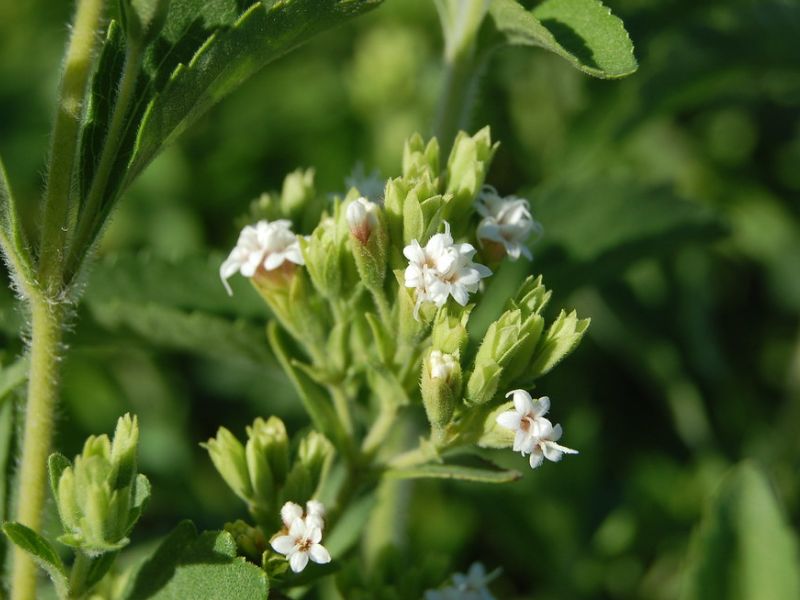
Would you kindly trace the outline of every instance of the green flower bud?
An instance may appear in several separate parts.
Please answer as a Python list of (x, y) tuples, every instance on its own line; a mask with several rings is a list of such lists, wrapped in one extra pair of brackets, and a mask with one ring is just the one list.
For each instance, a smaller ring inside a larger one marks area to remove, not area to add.
[(566, 313), (563, 309), (558, 317), (551, 325), (541, 342), (535, 350), (529, 374), (532, 379), (546, 374), (577, 347), (590, 323), (590, 319), (578, 319), (576, 312)]
[(143, 46), (156, 39), (164, 25), (170, 4), (170, 0), (122, 0), (120, 3), (121, 9), (120, 13), (122, 22), (129, 39), (138, 41)]
[[(411, 186), (402, 178), (388, 179), (386, 186), (384, 196), (384, 209), (387, 226), (390, 238), (395, 246), (399, 246), (403, 236), (403, 208), (406, 197)], [(398, 252), (398, 259), (402, 259), (402, 255)]]
[(281, 209), (285, 217), (295, 220), (301, 216), (310, 202), (314, 200), (316, 196), (315, 184), (314, 183), (315, 173), (314, 169), (298, 169), (286, 176), (283, 183), (280, 202)]
[(292, 501), (302, 504), (312, 497), (324, 479), (333, 456), (333, 447), (326, 437), (318, 432), (312, 431), (301, 440), (295, 461), (288, 475), (282, 496), (284, 501)]
[(533, 314), (541, 314), (551, 298), (551, 292), (545, 288), (542, 282), (542, 275), (537, 277), (528, 276), (522, 284), (514, 297), (510, 300), (506, 306), (506, 310), (521, 309), (525, 318)]
[(446, 192), (453, 194), (454, 198), (449, 204), (444, 218), (450, 222), (457, 234), (468, 221), (473, 212), (473, 204), (484, 183), (489, 166), (499, 144), (492, 144), (489, 127), (485, 127), (472, 137), (462, 131), (457, 135), (454, 145), (448, 160), (447, 171), (447, 185)]
[(436, 233), (441, 224), (443, 207), (451, 200), (450, 196), (435, 195), (427, 196), (432, 190), (425, 182), (421, 182), (407, 194), (403, 208), (403, 244), (409, 244), (413, 240), (421, 241), (426, 240)]
[(464, 350), (468, 341), (468, 333), (466, 328), (473, 306), (461, 307), (450, 303), (438, 311), (433, 323), (432, 334), (432, 347), (439, 349), (444, 353), (460, 355)]
[(313, 284), (322, 295), (327, 298), (336, 298), (341, 294), (342, 284), (342, 255), (343, 243), (339, 237), (336, 222), (333, 218), (325, 217), (308, 238), (298, 238), (308, 272)]
[(430, 181), (434, 181), (438, 178), (440, 170), (440, 151), (439, 144), (436, 138), (432, 138), (426, 145), (422, 137), (418, 133), (414, 133), (405, 143), (403, 155), (403, 178), (410, 181), (420, 179), (425, 177)]
[(282, 485), (287, 473), (289, 460), (288, 438), (284, 424), (279, 418), (273, 416), (266, 421), (258, 417), (247, 430), (248, 440), (245, 447), (245, 453), (249, 477), (253, 490), (253, 497), (262, 504), (273, 504), (276, 487)]
[(421, 388), (422, 398), (427, 416), (435, 437), (450, 421), (456, 406), (461, 398), (461, 368), (457, 355), (444, 353), (439, 350), (432, 350), (422, 364)]
[(237, 546), (237, 553), (245, 557), (254, 562), (260, 562), (262, 556), (267, 546), (265, 537), (262, 530), (258, 527), (253, 527), (241, 520), (230, 523), (226, 523), (223, 529), (231, 534)]
[(215, 438), (209, 439), (207, 443), (202, 445), (208, 452), (213, 464), (231, 490), (244, 501), (249, 502), (253, 496), (253, 489), (250, 479), (246, 457), (245, 448), (233, 434), (224, 427), (220, 427)]
[(66, 534), (58, 538), (65, 544), (77, 547), (90, 556), (95, 556), (121, 548), (129, 542), (127, 536), (138, 518), (149, 495), (149, 485), (145, 477), (136, 473), (136, 448), (138, 440), (138, 428), (136, 418), (126, 415), (118, 421), (113, 443), (104, 435), (91, 437), (86, 440), (82, 454), (77, 456), (73, 464), (60, 455), (54, 455), (49, 462), (59, 515)]
[(345, 212), (347, 224), (350, 234), (352, 251), (359, 274), (367, 288), (373, 290), (379, 290), (383, 288), (387, 267), (388, 233), (385, 218), (382, 210), (378, 204), (371, 202), (365, 198), (359, 197), (348, 204)]
[(525, 319), (521, 309), (505, 311), (499, 319), (490, 326), (475, 357), (475, 366), (467, 385), (467, 403), (473, 405), (482, 404), (491, 400), (497, 392), (501, 382), (508, 383), (521, 374), (529, 364), (531, 357), (541, 335), (543, 327), (542, 316), (534, 314)]

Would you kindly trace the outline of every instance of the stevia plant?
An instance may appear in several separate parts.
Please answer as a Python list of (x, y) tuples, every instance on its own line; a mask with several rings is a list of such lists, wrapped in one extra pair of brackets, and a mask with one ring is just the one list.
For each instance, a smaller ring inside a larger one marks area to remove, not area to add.
[[(406, 143), (400, 175), (385, 182), (382, 198), (373, 198), (362, 183), (329, 202), (315, 193), (311, 171), (291, 174), (280, 195), (266, 195), (253, 204), (253, 217), (219, 271), (224, 283), (238, 272), (251, 280), (269, 312), (268, 342), (306, 409), (313, 429), (290, 434), (278, 416), (254, 420), (243, 443), (224, 427), (204, 445), (224, 481), (246, 504), (251, 521), (235, 521), (216, 532), (198, 533), (190, 522), (181, 523), (144, 562), (121, 578), (108, 574), (150, 495), (148, 480), (136, 472), (137, 419), (121, 418), (113, 442), (103, 436), (89, 439), (74, 463), (50, 451), (65, 327), (73, 323), (90, 257), (120, 196), (164, 146), (249, 75), (314, 34), (375, 7), (380, 0), (265, 0), (253, 3), (230, 0), (123, 0), (114, 8), (99, 0), (79, 0), (64, 64), (37, 232), (25, 221), (0, 163), (0, 245), (16, 291), (29, 316), (28, 388), (17, 485), (15, 520), (3, 529), (16, 548), (7, 582), (14, 600), (36, 598), (35, 562), (47, 571), (60, 598), (83, 598), (94, 592), (108, 598), (282, 598), (337, 570), (337, 583), (347, 597), (380, 597), (385, 591), (382, 574), (394, 567), (392, 550), (380, 541), (392, 532), (379, 521), (401, 481), (426, 477), (506, 484), (521, 475), (495, 467), (485, 457), (487, 449), (511, 449), (527, 457), (532, 468), (577, 451), (560, 444), (561, 427), (548, 420), (549, 398), (531, 396), (535, 383), (576, 347), (589, 323), (572, 312), (545, 319), (550, 294), (539, 277), (527, 277), (486, 330), (472, 322), (495, 272), (505, 261), (532, 260), (531, 244), (539, 230), (526, 199), (504, 195), (484, 183), (496, 148), (486, 127), (474, 135), (465, 133), (480, 72), (490, 53), (506, 43), (538, 46), (556, 53), (590, 75), (614, 79), (636, 70), (625, 28), (596, 0), (546, 0), (530, 12), (513, 0), (437, 0), (445, 41), (445, 78), (432, 140), (414, 134)], [(56, 541), (75, 550), (69, 569), (41, 530), (47, 466), (64, 533)], [(448, 596), (441, 573), (410, 578), (402, 597)], [(365, 545), (381, 550), (370, 570), (353, 573), (351, 548), (366, 530)], [(477, 568), (452, 579), (455, 591), (485, 594), (490, 578)], [(371, 515), (376, 492), (383, 499)]]

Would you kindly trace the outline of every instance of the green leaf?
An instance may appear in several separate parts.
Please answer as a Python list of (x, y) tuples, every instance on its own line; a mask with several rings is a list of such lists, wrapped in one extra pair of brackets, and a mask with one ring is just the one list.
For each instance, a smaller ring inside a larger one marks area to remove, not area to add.
[(369, 519), (371, 513), (377, 501), (375, 493), (370, 493), (349, 504), (344, 512), (327, 535), (325, 541), (325, 546), (333, 556), (343, 556), (360, 538)]
[(190, 521), (184, 521), (166, 538), (131, 578), (121, 600), (179, 600), (207, 598), (217, 600), (263, 600), (267, 598), (269, 586), (266, 574), (258, 567), (236, 556), (236, 543), (228, 532), (205, 532), (198, 535), (195, 527)]
[[(139, 128), (131, 164), (132, 173), (136, 174), (151, 161), (163, 146), (173, 140), (204, 112), (265, 65), (305, 42), (314, 35), (379, 5), (380, 0), (290, 0), (272, 3), (257, 2), (242, 12), (235, 11), (235, 3), (221, 1), (205, 2), (183, 0), (170, 7), (164, 37), (173, 43), (173, 48), (158, 50), (165, 57), (154, 75), (156, 92), (149, 101)], [(206, 30), (207, 35), (203, 40), (191, 29), (198, 25), (197, 15), (213, 18), (214, 27)], [(201, 40), (189, 52), (188, 39)], [(175, 65), (172, 54), (182, 54), (182, 60)], [(163, 82), (164, 68), (170, 65), (169, 77)]]
[(693, 539), (684, 591), (681, 597), (685, 600), (792, 600), (800, 597), (800, 573), (797, 541), (783, 514), (763, 472), (752, 464), (745, 462), (737, 466), (726, 476)]
[[(681, 199), (669, 188), (645, 186), (626, 178), (591, 179), (584, 181), (553, 185), (532, 194), (533, 215), (544, 225), (544, 235), (537, 249), (537, 264), (549, 286), (562, 296), (576, 287), (601, 282), (608, 278), (617, 279), (622, 271), (639, 260), (674, 253), (681, 245), (697, 241), (706, 243), (719, 237), (725, 230), (713, 211), (699, 204)], [(509, 265), (517, 270), (525, 265)]]
[(131, 332), (152, 344), (161, 347), (189, 352), (227, 362), (235, 362), (266, 367), (265, 373), (280, 381), (282, 376), (267, 348), (259, 328), (243, 321), (232, 321), (202, 312), (187, 312), (156, 304), (142, 304), (116, 301), (104, 303), (89, 302), (90, 311), (95, 320), (105, 328), (115, 332)]
[(5, 522), (2, 527), (5, 534), (12, 542), (32, 556), (37, 564), (47, 572), (54, 584), (60, 597), (66, 597), (68, 586), (66, 570), (57, 552), (49, 542), (31, 529), (19, 523), (13, 522)]
[(496, 28), (509, 44), (540, 47), (564, 58), (581, 71), (599, 78), (620, 78), (635, 72), (638, 66), (633, 53), (633, 45), (621, 20), (613, 15), (599, 0), (545, 0), (531, 11), (527, 10), (515, 0), (491, 0), (490, 14)]
[(28, 376), (28, 360), (27, 357), (16, 360), (12, 365), (5, 366), (0, 365), (0, 403), (2, 403), (12, 392), (26, 381)]
[(2, 159), (0, 159), (0, 259), (4, 255), (13, 270), (11, 274), (12, 278), (21, 278), (15, 282), (22, 287), (20, 291), (25, 292), (25, 288), (31, 285), (34, 280), (30, 254), (20, 220), (17, 206), (11, 188)]
[[(7, 512), (9, 477), (5, 474), (9, 473), (9, 459), (12, 455), (12, 451), (15, 428), (15, 411), (12, 403), (8, 402), (6, 403), (0, 403), (0, 474), (4, 474), (0, 478), (0, 520), (5, 520)], [(4, 555), (0, 550), (0, 558)]]
[(386, 477), (404, 479), (431, 478), (460, 480), (485, 483), (506, 483), (518, 480), (522, 476), (519, 472), (512, 470), (503, 470), (494, 466), (482, 468), (449, 464), (428, 464), (412, 468), (391, 470), (386, 473)]
[(324, 434), (338, 445), (345, 443), (346, 436), (341, 430), (338, 419), (333, 409), (331, 401), (325, 393), (303, 370), (296, 367), (292, 359), (293, 352), (287, 346), (288, 342), (276, 322), (270, 322), (267, 327), (267, 335), (272, 349), (286, 374), (292, 382), (305, 407), (316, 429)]

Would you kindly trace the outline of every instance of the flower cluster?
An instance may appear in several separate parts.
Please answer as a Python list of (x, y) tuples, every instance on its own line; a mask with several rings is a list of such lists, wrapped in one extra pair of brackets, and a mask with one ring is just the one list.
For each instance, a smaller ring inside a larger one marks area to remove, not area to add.
[(483, 217), (478, 226), (476, 234), (480, 244), (485, 247), (492, 244), (500, 245), (512, 261), (518, 260), (521, 255), (531, 261), (532, 257), (530, 250), (526, 244), (532, 233), (540, 231), (540, 225), (532, 218), (528, 201), (515, 196), (501, 197), (493, 187), (488, 185), (483, 187), (476, 203), (476, 210)]
[(523, 456), (530, 454), (530, 466), (535, 469), (543, 463), (544, 458), (554, 462), (560, 461), (564, 454), (577, 454), (578, 451), (565, 447), (557, 443), (563, 433), (560, 424), (553, 425), (550, 420), (544, 417), (550, 409), (550, 398), (546, 396), (533, 400), (529, 393), (521, 389), (510, 391), (507, 395), (513, 397), (514, 410), (505, 411), (498, 415), (496, 420), (499, 425), (515, 432), (513, 450), (521, 452)]
[(279, 268), (287, 261), (302, 266), (304, 262), (297, 236), (291, 231), (291, 220), (280, 219), (272, 222), (265, 220), (260, 221), (254, 225), (245, 226), (240, 234), (236, 245), (220, 268), (220, 276), (229, 294), (233, 294), (227, 280), (238, 272), (249, 278), (255, 276), (259, 270), (272, 271)]
[(304, 570), (310, 560), (318, 564), (325, 564), (331, 561), (330, 553), (321, 543), (324, 526), (325, 507), (320, 502), (312, 500), (306, 503), (306, 510), (294, 502), (286, 502), (280, 512), (284, 528), (275, 535), (270, 543), (273, 549), (286, 557), (293, 572), (298, 573)]
[(445, 221), (445, 232), (434, 234), (423, 248), (416, 239), (404, 248), (403, 253), (410, 263), (404, 273), (404, 283), (406, 287), (415, 289), (416, 299), (414, 315), (417, 319), (421, 303), (430, 302), (439, 307), (444, 306), (450, 296), (461, 306), (465, 306), (469, 300), (469, 294), (477, 292), (481, 279), (489, 276), (493, 273), (488, 267), (471, 261), (477, 251), (470, 243), (455, 243), (450, 231), (450, 225)]

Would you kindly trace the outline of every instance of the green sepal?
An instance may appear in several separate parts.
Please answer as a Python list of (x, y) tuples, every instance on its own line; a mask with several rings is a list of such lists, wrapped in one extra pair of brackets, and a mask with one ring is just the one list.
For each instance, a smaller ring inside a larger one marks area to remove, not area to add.
[(567, 313), (563, 309), (558, 317), (551, 325), (536, 350), (528, 374), (531, 379), (537, 378), (547, 373), (576, 348), (590, 324), (590, 319), (578, 319), (575, 311)]

